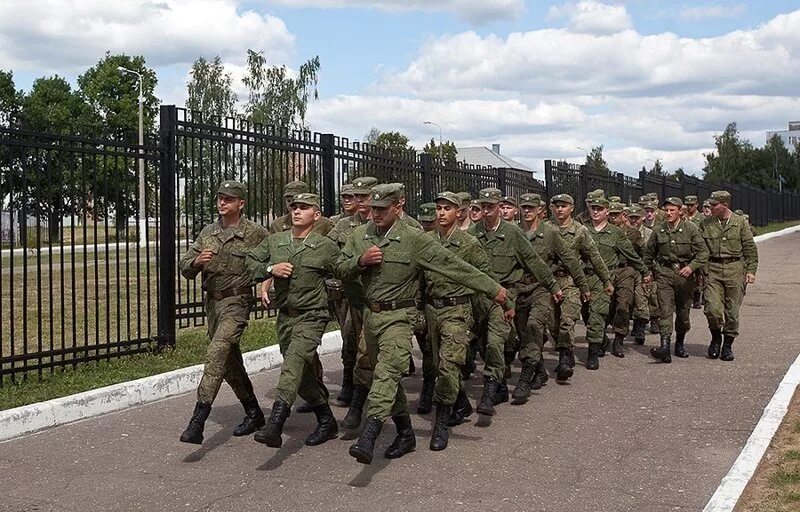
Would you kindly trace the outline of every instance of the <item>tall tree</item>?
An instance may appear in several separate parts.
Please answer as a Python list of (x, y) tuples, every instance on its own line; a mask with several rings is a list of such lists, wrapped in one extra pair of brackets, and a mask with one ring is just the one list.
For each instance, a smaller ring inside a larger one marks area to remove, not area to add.
[(16, 89), (13, 77), (13, 72), (9, 71), (0, 70), (0, 126), (8, 126), (19, 113), (22, 102), (22, 93)]
[(647, 172), (653, 175), (658, 176), (662, 176), (666, 175), (666, 173), (660, 160), (661, 159), (656, 159), (654, 162), (653, 167), (649, 170)]
[(758, 187), (767, 188), (775, 186), (777, 182), (773, 177), (773, 160), (766, 149), (754, 149), (750, 141), (740, 137), (736, 123), (729, 123), (723, 133), (715, 136), (716, 152), (705, 154), (706, 162), (704, 169), (704, 179), (713, 183), (717, 183), (725, 181), (736, 184), (750, 184)]
[(603, 156), (603, 145), (591, 148), (590, 153), (586, 156), (586, 160), (585, 164), (586, 168), (594, 172), (609, 174), (611, 172)]
[(187, 86), (187, 99), (185, 104), (187, 109), (201, 113), (204, 118), (231, 116), (235, 114), (238, 98), (232, 87), (232, 78), (230, 73), (225, 72), (223, 64), (219, 56), (215, 56), (211, 61), (201, 57), (194, 62), (190, 71), (191, 78)]
[(382, 151), (391, 152), (401, 155), (405, 153), (415, 151), (413, 146), (409, 145), (409, 138), (401, 133), (396, 131), (392, 131), (388, 132), (381, 132), (377, 137), (374, 144), (375, 144), (376, 148)]
[[(457, 165), (457, 149), (454, 143), (448, 140), (443, 142), (441, 145), (441, 158), (445, 166), (453, 166)], [(423, 149), (424, 152), (430, 155), (437, 161), (440, 159), (440, 148), (433, 137), (427, 145)]]

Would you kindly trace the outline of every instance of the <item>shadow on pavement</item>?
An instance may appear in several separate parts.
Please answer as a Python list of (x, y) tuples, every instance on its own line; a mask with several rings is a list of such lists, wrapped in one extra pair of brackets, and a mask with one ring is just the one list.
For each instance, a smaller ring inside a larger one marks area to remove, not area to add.
[(281, 467), (284, 462), (299, 451), (304, 446), (304, 436), (299, 437), (286, 436), (282, 446), (278, 450), (259, 444), (258, 446), (268, 454), (273, 453), (275, 454), (263, 464), (255, 469), (258, 471), (272, 471)]
[(181, 462), (190, 463), (197, 462), (203, 459), (206, 453), (223, 445), (232, 437), (232, 431), (234, 427), (238, 422), (238, 414), (242, 413), (241, 406), (236, 405), (224, 406), (212, 409), (210, 421), (213, 421), (222, 427), (212, 436), (204, 440), (202, 445), (196, 450), (184, 458)]

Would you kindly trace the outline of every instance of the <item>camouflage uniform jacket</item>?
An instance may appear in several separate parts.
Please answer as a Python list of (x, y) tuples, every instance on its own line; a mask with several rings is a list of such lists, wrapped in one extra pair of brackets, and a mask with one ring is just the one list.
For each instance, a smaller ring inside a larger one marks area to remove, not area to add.
[(742, 258), (746, 273), (755, 274), (758, 266), (758, 252), (749, 225), (742, 216), (733, 213), (726, 223), (713, 216), (705, 218), (700, 225), (700, 230), (708, 248), (710, 259), (721, 258)]
[(680, 220), (673, 230), (666, 222), (657, 226), (646, 246), (644, 256), (644, 263), (649, 268), (654, 268), (655, 264), (660, 264), (664, 266), (670, 266), (677, 270), (687, 265), (695, 272), (705, 267), (708, 259), (708, 250), (699, 229), (693, 222)]
[(540, 221), (536, 230), (525, 232), (535, 250), (555, 274), (560, 273), (569, 273), (582, 294), (589, 291), (588, 283), (580, 260), (574, 251), (570, 250), (565, 241), (554, 226), (546, 222)]
[[(473, 266), (484, 273), (488, 273), (488, 259), (479, 242), (475, 237), (455, 227), (449, 237), (441, 238), (437, 230), (425, 234), (436, 244), (440, 244), (449, 250), (459, 258)], [(456, 297), (474, 294), (473, 290), (461, 284), (456, 283), (435, 272), (426, 271), (424, 275), (425, 289), (425, 296), (430, 299), (439, 299), (447, 297)]]
[[(271, 234), (288, 231), (291, 229), (292, 225), (291, 218), (291, 214), (287, 214), (275, 219), (269, 226), (269, 233)], [(329, 218), (321, 217), (315, 222), (313, 231), (320, 234), (325, 235), (333, 228), (333, 224)]]
[(566, 243), (583, 262), (585, 271), (590, 270), (598, 276), (603, 283), (611, 283), (611, 277), (607, 266), (599, 252), (597, 246), (589, 232), (588, 227), (573, 220), (568, 225), (562, 226), (558, 226), (555, 222), (551, 222), (552, 226), (556, 228)]
[(602, 229), (598, 231), (594, 227), (588, 228), (589, 232), (596, 244), (601, 256), (609, 269), (613, 269), (623, 265), (630, 265), (643, 275), (649, 272), (648, 268), (644, 264), (631, 243), (621, 229), (608, 222)]

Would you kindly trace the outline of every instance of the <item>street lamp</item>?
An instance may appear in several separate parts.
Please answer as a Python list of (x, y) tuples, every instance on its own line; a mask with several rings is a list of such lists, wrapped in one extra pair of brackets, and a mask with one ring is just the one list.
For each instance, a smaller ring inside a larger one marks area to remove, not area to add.
[(585, 148), (578, 146), (576, 146), (576, 148), (584, 152), (586, 157), (586, 161), (590, 170), (594, 170), (593, 169), (592, 163), (589, 157), (589, 153)]
[(437, 123), (429, 121), (423, 121), (423, 124), (437, 126), (439, 129), (439, 146), (438, 150), (439, 153), (440, 165), (444, 165), (443, 161), (442, 152), (442, 126)]
[[(138, 235), (139, 241), (139, 247), (146, 247), (147, 221), (145, 194), (145, 182), (144, 157), (139, 157), (139, 174), (138, 178), (139, 184), (139, 231)], [(118, 71), (130, 73), (136, 75), (138, 78), (139, 94), (138, 98), (139, 130), (139, 151), (142, 155), (144, 142), (143, 137), (143, 76), (137, 71), (120, 66), (117, 66)]]

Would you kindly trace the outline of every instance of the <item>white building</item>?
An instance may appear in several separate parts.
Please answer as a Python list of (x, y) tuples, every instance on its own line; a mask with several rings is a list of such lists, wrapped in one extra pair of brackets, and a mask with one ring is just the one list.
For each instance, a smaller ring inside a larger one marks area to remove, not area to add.
[(509, 157), (501, 154), (500, 149), (500, 144), (492, 144), (492, 148), (482, 147), (456, 147), (457, 153), (456, 160), (474, 165), (485, 166), (490, 166), (496, 168), (511, 168), (531, 172), (536, 179), (544, 179), (540, 172), (536, 171)]
[(774, 131), (766, 131), (766, 141), (768, 142), (773, 136), (777, 136), (782, 139), (784, 144), (790, 151), (794, 151), (795, 148), (800, 140), (800, 121), (796, 121), (792, 122), (789, 122), (788, 130)]

